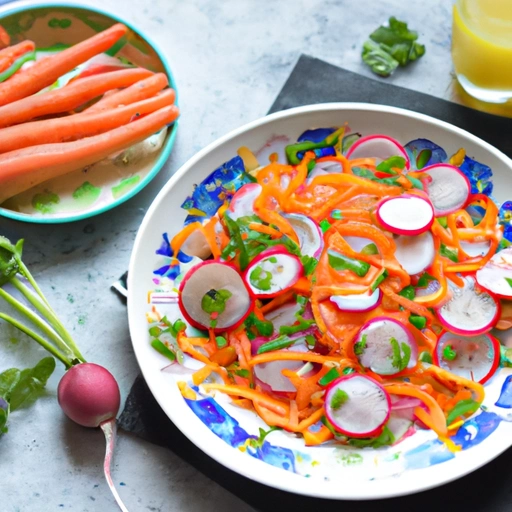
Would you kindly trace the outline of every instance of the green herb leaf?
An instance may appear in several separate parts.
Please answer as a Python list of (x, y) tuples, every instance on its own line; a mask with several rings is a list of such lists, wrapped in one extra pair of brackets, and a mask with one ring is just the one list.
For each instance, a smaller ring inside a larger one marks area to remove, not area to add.
[(459, 261), (458, 257), (458, 253), (456, 250), (448, 248), (446, 245), (441, 243), (440, 248), (440, 255), (445, 257), (456, 263), (460, 262)]
[(232, 293), (229, 290), (223, 289), (218, 290), (212, 289), (206, 292), (201, 301), (201, 307), (205, 312), (209, 314), (216, 313), (221, 313), (225, 310), (227, 301), (232, 297)]
[(245, 321), (245, 326), (247, 330), (253, 327), (257, 330), (260, 335), (268, 337), (272, 335), (274, 331), (274, 327), (271, 321), (264, 320), (260, 320), (254, 313), (251, 313)]
[(0, 397), (0, 435), (3, 434), (7, 433), (8, 429), (6, 425), (10, 410), (9, 404), (4, 398)]
[(315, 323), (315, 319), (307, 319), (309, 320), (304, 319), (300, 313), (296, 313), (295, 316), (298, 322), (296, 325), (288, 326), (284, 325), (280, 327), (279, 332), (280, 335), (291, 335), (295, 333), (303, 331), (309, 328)]
[(509, 285), (511, 288), (512, 286), (512, 279), (507, 277), (504, 278)]
[(224, 347), (227, 346), (227, 339), (222, 336), (216, 336), (216, 344), (219, 349)]
[(417, 286), (422, 288), (428, 286), (429, 281), (435, 281), (436, 279), (435, 277), (426, 272), (424, 272), (420, 277), (418, 281)]
[(353, 373), (355, 373), (355, 369), (350, 367), (347, 367), (342, 370), (343, 375), (349, 375)]
[(449, 413), (447, 417), (447, 425), (449, 425), (455, 421), (459, 417), (467, 414), (476, 412), (481, 405), (477, 402), (468, 398), (467, 400), (463, 400), (457, 403), (453, 409)]
[(0, 397), (4, 398), (6, 401), (10, 401), (10, 396), (13, 390), (20, 380), (21, 372), (18, 368), (12, 368), (5, 371), (0, 374)]
[(235, 374), (240, 377), (244, 378), (248, 378), (250, 377), (250, 373), (249, 370), (245, 369), (237, 369), (239, 370), (235, 370)]
[(327, 219), (324, 219), (320, 221), (319, 225), (323, 233), (324, 233), (330, 229), (331, 225)]
[(312, 274), (315, 270), (319, 262), (316, 258), (306, 255), (305, 255), (301, 257), (301, 261), (302, 263), (305, 276), (308, 276)]
[(363, 62), (368, 65), (373, 72), (378, 75), (383, 77), (387, 77), (391, 75), (399, 65), (399, 62), (394, 58), (378, 44), (372, 40), (368, 40), (363, 43), (362, 58)]
[(390, 173), (397, 173), (392, 169), (395, 168), (404, 169), (406, 164), (405, 158), (398, 156), (393, 156), (379, 163), (376, 168), (379, 171)]
[(279, 430), (283, 430), (282, 429), (281, 427), (274, 426), (269, 429), (270, 430), (265, 431), (264, 429), (260, 428), (259, 429), (259, 436), (257, 439), (253, 439), (255, 438), (250, 439), (250, 443), (253, 448), (261, 448), (263, 445), (267, 436), (272, 432)]
[(358, 356), (362, 355), (366, 347), (367, 339), (367, 334), (363, 334), (362, 338), (361, 336), (361, 341), (355, 343), (354, 346), (354, 352), (356, 356)]
[(374, 448), (378, 448), (391, 445), (395, 442), (395, 437), (387, 425), (383, 429), (381, 433), (378, 437), (365, 439), (350, 438), (348, 441), (349, 445), (359, 448), (370, 447)]
[(0, 236), (0, 287), (6, 283), (19, 272), (21, 272), (20, 266), (23, 244), (23, 239), (19, 240), (14, 246), (5, 236)]
[(249, 263), (249, 257), (241, 235), (240, 227), (238, 223), (231, 219), (229, 215), (226, 212), (224, 215), (224, 220), (229, 233), (230, 237), (239, 251), (239, 262), (241, 270), (244, 271)]
[(376, 244), (372, 243), (368, 244), (369, 245), (364, 246), (360, 252), (365, 255), (374, 255), (379, 254)]
[(344, 404), (348, 401), (349, 397), (347, 393), (343, 390), (338, 388), (339, 389), (336, 389), (332, 397), (330, 404), (331, 408), (335, 410), (339, 409)]
[(423, 362), (431, 364), (433, 363), (432, 355), (427, 351), (422, 351), (419, 355), (419, 359), (422, 363)]
[(408, 321), (418, 329), (421, 330), (425, 328), (427, 323), (427, 321), (426, 317), (414, 314), (411, 314)]
[(455, 360), (457, 356), (457, 352), (453, 349), (451, 345), (446, 345), (443, 350), (443, 358), (446, 360), (451, 361)]
[(339, 377), (340, 377), (340, 374), (337, 368), (333, 367), (322, 377), (318, 380), (318, 384), (321, 386), (326, 386), (335, 380)]
[(411, 354), (411, 350), (410, 346), (405, 343), (399, 344), (397, 340), (393, 336), (390, 340), (390, 345), (391, 343), (393, 353), (392, 358), (392, 366), (397, 369), (398, 372), (403, 371), (408, 365), (410, 361)]
[(44, 389), (48, 379), (52, 374), (55, 368), (55, 361), (53, 357), (44, 357), (34, 368), (22, 370), (19, 380), (16, 385), (11, 391), (10, 402), (10, 410), (14, 411), (22, 407), (26, 407), (35, 401), (41, 394)]
[(169, 360), (174, 361), (176, 360), (176, 354), (165, 344), (161, 341), (157, 339), (155, 339), (151, 341), (151, 346), (158, 352), (162, 355), (168, 358)]
[(399, 295), (404, 297), (411, 301), (413, 301), (415, 297), (415, 290), (413, 286), (410, 285), (405, 287), (399, 292)]
[(351, 258), (331, 249), (328, 249), (328, 263), (334, 270), (339, 271), (348, 270), (353, 272), (360, 277), (364, 277), (368, 272), (370, 268), (370, 264), (366, 262)]
[(250, 281), (252, 285), (260, 290), (265, 291), (269, 291), (272, 286), (272, 272), (265, 270), (260, 266), (256, 266), (251, 272), (249, 276)]

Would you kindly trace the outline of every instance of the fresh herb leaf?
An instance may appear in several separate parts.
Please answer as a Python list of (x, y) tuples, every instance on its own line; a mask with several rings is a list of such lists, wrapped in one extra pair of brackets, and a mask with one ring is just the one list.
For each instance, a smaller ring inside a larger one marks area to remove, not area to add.
[(399, 295), (411, 301), (413, 301), (415, 297), (415, 290), (413, 286), (410, 285), (405, 287), (399, 292)]
[(161, 341), (157, 339), (155, 339), (151, 341), (151, 346), (158, 352), (162, 355), (168, 358), (169, 360), (174, 361), (176, 360), (176, 354), (165, 344)]
[(228, 290), (224, 289), (214, 290), (216, 289), (212, 289), (207, 292), (203, 295), (201, 302), (201, 307), (205, 312), (209, 314), (218, 313), (218, 314), (223, 313), (226, 307), (227, 301), (232, 297), (232, 293)]
[(408, 365), (410, 361), (411, 354), (411, 350), (410, 346), (404, 343), (399, 344), (396, 338), (391, 337), (390, 342), (392, 349), (393, 354), (392, 357), (392, 366), (397, 369), (398, 372), (403, 371)]
[(259, 436), (257, 439), (253, 438), (250, 439), (250, 443), (253, 448), (261, 448), (263, 445), (267, 436), (272, 432), (279, 430), (282, 430), (281, 427), (274, 426), (269, 429), (270, 430), (265, 431), (264, 429), (260, 428), (259, 429)]
[(480, 406), (480, 404), (470, 399), (466, 399), (468, 400), (463, 400), (457, 403), (454, 407), (449, 413), (447, 417), (447, 425), (449, 425), (455, 421), (459, 417), (465, 415), (469, 413), (474, 413)]
[(19, 240), (14, 246), (6, 237), (0, 236), (0, 286), (1, 286), (10, 281), (17, 273), (21, 273), (21, 264), (20, 266), (23, 244), (23, 239)]
[(47, 381), (52, 374), (55, 368), (55, 359), (52, 357), (45, 357), (32, 368), (26, 369), (21, 372), (19, 380), (16, 385), (11, 391), (10, 400), (10, 409), (13, 411), (31, 404), (40, 396), (46, 385)]
[(248, 378), (250, 377), (250, 373), (249, 370), (245, 369), (237, 369), (239, 370), (235, 370), (235, 374), (240, 377), (244, 378)]
[(349, 397), (347, 393), (343, 390), (338, 388), (339, 389), (336, 389), (333, 395), (330, 403), (330, 407), (334, 410), (338, 409), (349, 400)]
[(421, 330), (425, 328), (427, 323), (427, 321), (426, 317), (414, 314), (411, 314), (408, 321), (418, 329)]
[(324, 233), (330, 229), (331, 225), (327, 219), (324, 219), (320, 221), (319, 225), (323, 233)]
[(512, 286), (512, 279), (507, 277), (504, 278), (509, 285), (511, 288)]
[(226, 212), (224, 215), (224, 220), (229, 233), (230, 237), (239, 251), (239, 262), (241, 270), (244, 271), (249, 263), (249, 257), (241, 235), (240, 227), (238, 223), (231, 219), (229, 215)]
[(418, 281), (417, 286), (421, 288), (426, 287), (430, 281), (435, 281), (436, 279), (435, 277), (426, 272), (424, 272), (420, 277)]
[(448, 361), (452, 361), (456, 359), (457, 355), (457, 351), (453, 349), (451, 345), (446, 345), (443, 350), (443, 358)]
[(319, 262), (316, 258), (306, 255), (305, 255), (301, 257), (302, 266), (303, 264), (304, 275), (307, 276), (311, 275), (315, 270)]
[(337, 368), (333, 367), (322, 377), (318, 380), (318, 384), (321, 386), (326, 386), (335, 380), (339, 377), (340, 377), (340, 374)]
[(245, 321), (245, 326), (247, 330), (253, 327), (257, 330), (260, 335), (268, 337), (272, 335), (274, 331), (274, 327), (272, 322), (265, 320), (261, 320), (252, 312)]
[(391, 75), (399, 65), (399, 62), (394, 58), (378, 44), (371, 40), (364, 41), (362, 52), (362, 59), (364, 63), (368, 65), (373, 72), (378, 75), (383, 77), (387, 77)]
[(395, 437), (386, 424), (383, 429), (381, 433), (378, 437), (365, 439), (351, 438), (347, 441), (350, 445), (358, 448), (370, 447), (374, 448), (378, 448), (391, 445), (395, 442)]
[(401, 170), (405, 168), (406, 163), (405, 158), (398, 156), (393, 156), (379, 163), (376, 168), (379, 171), (389, 173), (396, 173), (393, 168), (397, 168)]
[(419, 359), (422, 363), (423, 362), (431, 364), (433, 363), (432, 355), (427, 351), (422, 351), (419, 355)]
[(0, 397), (0, 435), (3, 434), (7, 433), (8, 429), (6, 425), (10, 410), (9, 405), (9, 404), (4, 398)]
[(361, 254), (368, 255), (375, 255), (379, 253), (376, 244), (372, 243), (370, 243), (362, 248), (361, 253)]
[(10, 401), (10, 396), (12, 391), (20, 380), (21, 372), (18, 368), (12, 368), (7, 370), (0, 374), (0, 397), (4, 398), (6, 401)]
[(219, 349), (224, 347), (227, 346), (227, 339), (222, 336), (216, 336), (215, 341), (216, 339), (216, 344)]
[(363, 353), (366, 347), (367, 339), (367, 334), (363, 334), (361, 338), (361, 341), (355, 343), (354, 346), (354, 352), (356, 356), (361, 356)]
[(440, 255), (445, 257), (456, 263), (460, 262), (459, 261), (458, 257), (458, 253), (456, 250), (448, 248), (446, 245), (441, 243), (440, 248)]
[(295, 316), (298, 322), (296, 325), (288, 326), (284, 325), (279, 328), (279, 335), (291, 335), (305, 330), (312, 326), (316, 321), (313, 319), (304, 319), (300, 313), (296, 313)]

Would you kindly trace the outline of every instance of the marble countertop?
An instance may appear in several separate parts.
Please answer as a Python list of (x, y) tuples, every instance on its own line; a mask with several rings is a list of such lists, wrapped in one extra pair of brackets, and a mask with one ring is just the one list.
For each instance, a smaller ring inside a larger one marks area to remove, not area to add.
[[(371, 72), (361, 64), (360, 49), (365, 36), (391, 15), (407, 20), (418, 31), (428, 51), (418, 64), (397, 72), (388, 82), (448, 99), (453, 98), (450, 50), (451, 2), (440, 0), (370, 0), (355, 2), (351, 0), (241, 0), (125, 0), (121, 9), (119, 0), (102, 0), (101, 7), (115, 12), (152, 36), (168, 55), (178, 85), (182, 115), (174, 151), (162, 171), (144, 191), (115, 210), (85, 221), (61, 225), (29, 225), (0, 218), (0, 232), (12, 239), (26, 238), (25, 257), (34, 275), (89, 360), (106, 365), (119, 380), (124, 401), (139, 370), (130, 345), (126, 308), (109, 286), (126, 270), (136, 232), (149, 204), (169, 177), (201, 148), (227, 132), (266, 114), (302, 52), (371, 77)], [(59, 366), (48, 384), (48, 395), (26, 411), (18, 411), (10, 417), (10, 432), (0, 439), (0, 509), (4, 512), (39, 512), (67, 510), (86, 512), (118, 510), (102, 476), (104, 444), (100, 430), (84, 429), (65, 419), (56, 402), (56, 387), (63, 371)], [(121, 432), (115, 457), (114, 480), (129, 511), (250, 511), (250, 507), (201, 474), (172, 453)], [(35, 344), (2, 323), (0, 327), (0, 369), (30, 366), (43, 356)]]

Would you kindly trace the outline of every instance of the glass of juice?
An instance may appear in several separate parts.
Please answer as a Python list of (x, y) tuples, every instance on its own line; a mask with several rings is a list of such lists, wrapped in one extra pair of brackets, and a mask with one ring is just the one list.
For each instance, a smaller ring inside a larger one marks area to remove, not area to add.
[(479, 100), (490, 103), (506, 103), (512, 100), (512, 0), (456, 0), (453, 8), (452, 55), (456, 75), (459, 82), (466, 92)]

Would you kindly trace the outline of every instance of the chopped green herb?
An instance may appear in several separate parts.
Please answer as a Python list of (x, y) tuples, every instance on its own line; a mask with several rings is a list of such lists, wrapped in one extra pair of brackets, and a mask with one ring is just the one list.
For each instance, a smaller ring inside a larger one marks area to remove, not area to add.
[(368, 272), (370, 268), (370, 264), (366, 262), (351, 258), (331, 249), (328, 249), (328, 260), (329, 264), (334, 270), (339, 271), (348, 270), (353, 272), (360, 277), (364, 277)]
[(392, 445), (396, 441), (395, 437), (386, 424), (379, 436), (374, 438), (362, 439), (351, 438), (348, 442), (350, 445), (359, 448), (369, 447), (376, 448)]
[(332, 219), (337, 220), (341, 220), (343, 217), (340, 209), (335, 209), (331, 211), (330, 216)]
[(150, 336), (157, 337), (161, 334), (162, 330), (160, 327), (156, 326), (153, 326), (149, 328), (149, 332)]
[(459, 417), (469, 413), (474, 413), (479, 408), (480, 404), (471, 399), (467, 399), (461, 401), (456, 404), (454, 408), (450, 411), (447, 417), (447, 425), (449, 425), (455, 421)]
[(307, 343), (309, 347), (314, 347), (316, 344), (316, 338), (312, 335), (308, 335), (305, 337), (306, 343)]
[(416, 168), (419, 170), (425, 167), (431, 158), (432, 156), (432, 150), (428, 149), (424, 149), (420, 151), (421, 152), (417, 155), (416, 162)]
[[(174, 322), (173, 326), (173, 330), (174, 329), (176, 333), (178, 333), (186, 330), (186, 325), (184, 321), (180, 319), (178, 319)], [(218, 290), (221, 291), (226, 291), (224, 290)]]
[(424, 272), (420, 277), (418, 281), (417, 286), (422, 288), (428, 286), (429, 281), (435, 281), (436, 279), (435, 277), (426, 272)]
[(278, 262), (277, 258), (274, 256), (270, 256), (272, 257), (268, 258), (268, 262), (269, 260), (270, 262), (275, 264), (276, 263)]
[(265, 291), (269, 291), (272, 286), (272, 277), (273, 277), (271, 272), (263, 269), (259, 266), (256, 266), (251, 272), (249, 276), (250, 281), (252, 285), (260, 290)]
[(348, 401), (349, 398), (348, 393), (341, 389), (336, 389), (333, 395), (330, 403), (330, 407), (335, 410), (339, 409), (344, 404)]
[(390, 76), (400, 64), (391, 55), (381, 48), (381, 46), (373, 41), (368, 40), (363, 43), (362, 58), (363, 62), (368, 65), (375, 74), (384, 77)]
[(432, 355), (427, 351), (422, 351), (419, 355), (419, 359), (422, 363), (423, 362), (431, 364), (433, 363)]
[(168, 348), (163, 342), (157, 339), (155, 339), (151, 341), (151, 346), (158, 352), (162, 355), (166, 357), (171, 361), (175, 361), (176, 357), (175, 353)]
[(239, 260), (240, 268), (243, 272), (249, 263), (249, 256), (246, 247), (242, 238), (239, 224), (230, 218), (230, 217), (226, 212), (224, 215), (224, 220), (230, 236), (231, 241), (235, 247), (239, 250)]
[(368, 255), (375, 255), (379, 253), (376, 244), (372, 243), (370, 243), (362, 248), (361, 253), (361, 254)]
[(504, 278), (509, 285), (511, 288), (512, 286), (512, 279), (507, 277)]
[(391, 343), (393, 353), (392, 358), (392, 366), (397, 369), (398, 372), (403, 371), (408, 365), (410, 361), (411, 354), (411, 350), (410, 346), (405, 343), (399, 344), (397, 340), (393, 336), (390, 340), (390, 345)]
[(445, 216), (443, 217), (437, 217), (437, 219), (436, 219), (442, 227), (447, 228), (448, 225), (447, 221), (447, 217)]
[(367, 334), (363, 334), (361, 338), (361, 341), (355, 343), (354, 346), (354, 352), (356, 356), (361, 356), (366, 348), (367, 338)]
[(319, 224), (322, 231), (324, 233), (330, 229), (331, 225), (327, 219), (323, 219)]
[(261, 428), (259, 428), (259, 437), (257, 438), (251, 438), (250, 441), (251, 446), (256, 449), (262, 447), (265, 441), (265, 439), (270, 433), (278, 430), (282, 430), (281, 427), (273, 426), (267, 431)]
[(289, 335), (306, 330), (310, 327), (315, 323), (315, 319), (304, 319), (300, 313), (296, 313), (295, 316), (298, 322), (296, 325), (288, 326), (284, 325), (279, 328), (279, 335)]
[(427, 323), (427, 321), (426, 317), (414, 314), (411, 314), (408, 321), (418, 329), (421, 330), (425, 328)]
[(347, 367), (342, 370), (343, 375), (348, 375), (354, 373), (355, 373), (355, 371), (354, 369), (350, 367)]
[(404, 297), (408, 299), (409, 300), (413, 301), (415, 297), (415, 291), (414, 287), (409, 285), (409, 286), (404, 287), (399, 293), (399, 295)]
[(440, 255), (445, 257), (456, 263), (459, 261), (458, 257), (458, 253), (456, 250), (448, 248), (446, 245), (441, 243), (440, 248), (440, 252), (439, 250)]
[(240, 377), (244, 378), (248, 378), (250, 377), (250, 373), (249, 370), (245, 369), (237, 369), (239, 370), (235, 370), (235, 374)]
[(405, 158), (398, 156), (393, 156), (379, 163), (376, 168), (379, 171), (388, 173), (392, 173), (397, 174), (392, 168), (398, 168), (401, 170), (405, 168), (406, 162)]
[(387, 269), (382, 269), (381, 271), (375, 280), (370, 287), (371, 291), (374, 292), (383, 281), (387, 278), (388, 274), (388, 273)]
[(335, 380), (339, 377), (340, 377), (340, 374), (337, 368), (333, 367), (321, 378), (318, 380), (318, 384), (322, 386), (326, 386)]
[(226, 307), (227, 301), (232, 297), (232, 293), (229, 290), (223, 289), (218, 290), (212, 289), (206, 292), (201, 301), (201, 306), (202, 310), (209, 314), (218, 313), (218, 314), (223, 313)]
[(219, 349), (224, 347), (227, 346), (227, 339), (222, 336), (216, 336), (216, 344)]
[(319, 262), (316, 258), (306, 255), (305, 255), (301, 257), (301, 261), (303, 266), (305, 276), (308, 276), (312, 274), (315, 270)]
[(271, 321), (264, 320), (260, 320), (254, 313), (251, 313), (245, 321), (245, 327), (249, 330), (252, 326), (257, 330), (260, 335), (268, 337), (272, 335), (274, 331), (274, 327)]
[(446, 360), (451, 361), (455, 360), (457, 356), (457, 352), (453, 349), (451, 345), (448, 345), (444, 347), (443, 352), (443, 358)]
[(273, 340), (267, 342), (261, 345), (257, 350), (257, 354), (261, 354), (266, 352), (283, 349), (283, 348), (287, 348), (296, 343), (297, 339), (291, 339), (287, 336), (280, 336)]

